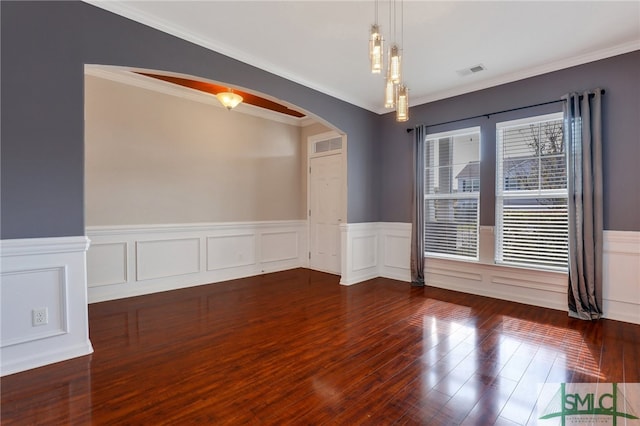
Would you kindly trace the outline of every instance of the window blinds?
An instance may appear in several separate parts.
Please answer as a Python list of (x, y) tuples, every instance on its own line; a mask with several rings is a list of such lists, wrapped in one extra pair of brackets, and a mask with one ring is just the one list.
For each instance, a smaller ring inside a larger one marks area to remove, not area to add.
[(496, 202), (496, 262), (511, 265), (557, 269), (566, 269), (568, 256), (567, 176), (566, 169), (566, 152), (564, 144), (562, 113), (501, 123), (497, 127)]
[(427, 136), (425, 144), (425, 235), (424, 233), (426, 255), (478, 260), (478, 237), (480, 182), (480, 135), (478, 127), (449, 133)]

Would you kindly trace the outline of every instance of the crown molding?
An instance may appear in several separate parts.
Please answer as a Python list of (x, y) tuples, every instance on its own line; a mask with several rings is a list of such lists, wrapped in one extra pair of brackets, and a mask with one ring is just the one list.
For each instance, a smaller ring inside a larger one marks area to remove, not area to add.
[[(346, 94), (310, 81), (298, 75), (293, 74), (275, 64), (262, 61), (246, 53), (220, 43), (200, 37), (187, 29), (173, 25), (168, 22), (135, 9), (118, 0), (83, 0), (84, 2), (164, 32), (251, 65), (312, 89), (380, 115), (392, 112), (381, 105), (373, 105), (362, 100), (356, 99)], [(458, 86), (415, 98), (410, 100), (410, 107), (493, 87), (551, 72), (626, 53), (640, 49), (640, 40), (633, 40), (615, 46), (559, 60), (485, 80)]]
[(151, 15), (143, 13), (117, 0), (82, 0), (83, 2), (132, 20), (203, 47), (286, 79), (343, 101), (368, 110), (374, 113), (376, 107), (352, 98), (346, 94), (324, 86), (317, 84), (278, 66), (278, 65), (260, 60), (253, 56), (224, 44), (218, 43), (209, 39), (201, 37), (186, 29), (175, 25)]
[[(206, 93), (193, 89), (177, 85), (161, 80), (155, 79), (135, 73), (135, 70), (124, 67), (95, 65), (87, 64), (85, 67), (85, 75), (89, 75), (95, 77), (152, 91), (196, 102), (202, 103), (219, 108), (224, 108), (214, 95)], [(244, 103), (242, 103), (232, 110), (232, 111), (290, 125), (300, 127), (304, 127), (316, 122), (313, 118), (306, 116), (302, 118), (297, 118), (289, 116)]]
[[(608, 48), (599, 50), (544, 64), (524, 70), (498, 76), (494, 78), (473, 83), (445, 90), (415, 99), (410, 103), (411, 107), (452, 97), (509, 83), (584, 64), (635, 51), (640, 49), (640, 40), (633, 40)], [(377, 112), (380, 114), (387, 113), (390, 111), (379, 108)]]

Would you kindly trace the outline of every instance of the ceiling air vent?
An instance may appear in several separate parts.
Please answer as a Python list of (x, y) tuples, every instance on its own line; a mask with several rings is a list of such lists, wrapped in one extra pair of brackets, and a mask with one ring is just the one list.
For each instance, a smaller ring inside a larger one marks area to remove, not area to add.
[(484, 65), (480, 64), (474, 66), (460, 70), (456, 71), (460, 76), (466, 76), (480, 72), (485, 70), (486, 69)]

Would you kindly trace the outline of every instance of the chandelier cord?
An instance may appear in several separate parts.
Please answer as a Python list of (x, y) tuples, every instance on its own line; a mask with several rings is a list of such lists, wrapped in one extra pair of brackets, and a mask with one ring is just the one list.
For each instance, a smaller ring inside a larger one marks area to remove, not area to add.
[(378, 22), (378, 1), (380, 0), (375, 0), (375, 4), (374, 11), (375, 9), (374, 16), (374, 21), (377, 26)]
[(400, 45), (401, 50), (404, 50), (404, 1), (400, 0), (401, 4), (401, 24), (400, 26), (401, 30)]
[(396, 43), (397, 41), (397, 15), (396, 0), (393, 0), (393, 42)]

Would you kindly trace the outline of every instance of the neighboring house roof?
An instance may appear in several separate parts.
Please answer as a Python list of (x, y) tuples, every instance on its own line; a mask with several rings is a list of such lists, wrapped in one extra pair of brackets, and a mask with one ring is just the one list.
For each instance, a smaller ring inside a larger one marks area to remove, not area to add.
[[(504, 167), (504, 175), (507, 177), (511, 177), (529, 173), (533, 168), (537, 161), (537, 158), (527, 157), (521, 158), (512, 158), (505, 160)], [(466, 180), (473, 179), (480, 179), (480, 165), (478, 161), (471, 161), (456, 175), (456, 179), (462, 179)], [(542, 157), (542, 163), (555, 161), (558, 158), (554, 156)]]
[(479, 179), (480, 175), (480, 165), (479, 161), (471, 161), (456, 175), (456, 179)]

